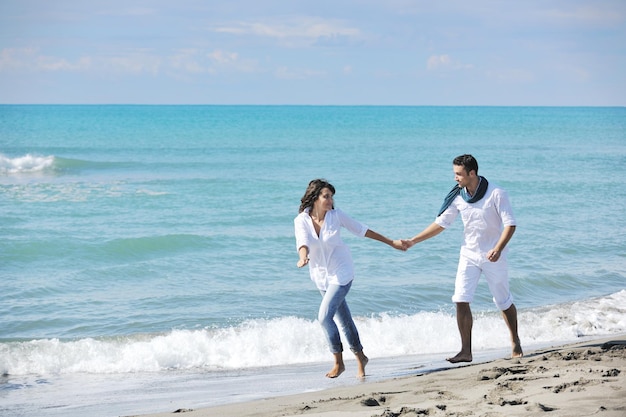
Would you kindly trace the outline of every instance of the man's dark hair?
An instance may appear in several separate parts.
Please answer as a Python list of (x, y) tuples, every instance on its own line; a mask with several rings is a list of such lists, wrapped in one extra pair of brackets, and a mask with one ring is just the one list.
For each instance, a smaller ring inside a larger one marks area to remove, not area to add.
[(468, 154), (464, 154), (457, 157), (453, 159), (453, 164), (459, 166), (463, 166), (467, 174), (469, 174), (471, 170), (474, 170), (478, 176), (478, 164), (476, 159), (472, 155)]

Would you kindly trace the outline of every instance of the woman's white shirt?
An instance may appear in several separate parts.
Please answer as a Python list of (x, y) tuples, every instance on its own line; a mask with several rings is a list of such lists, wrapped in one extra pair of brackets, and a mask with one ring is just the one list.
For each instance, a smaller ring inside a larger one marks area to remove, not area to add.
[(306, 209), (294, 219), (296, 243), (296, 250), (306, 245), (309, 249), (309, 268), (310, 276), (319, 290), (326, 290), (330, 284), (341, 285), (346, 285), (354, 279), (354, 267), (350, 249), (341, 238), (340, 231), (343, 226), (356, 236), (364, 237), (368, 229), (367, 226), (355, 220), (339, 209), (334, 209), (327, 212), (318, 237), (308, 210)]

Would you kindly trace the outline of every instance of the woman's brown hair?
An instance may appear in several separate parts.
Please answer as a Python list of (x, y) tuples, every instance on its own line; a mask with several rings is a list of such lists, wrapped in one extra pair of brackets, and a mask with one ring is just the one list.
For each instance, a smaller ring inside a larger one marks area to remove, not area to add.
[(334, 186), (327, 181), (323, 179), (313, 179), (309, 184), (306, 190), (304, 195), (301, 199), (301, 204), (299, 210), (300, 213), (304, 211), (307, 208), (313, 208), (314, 202), (318, 199), (322, 189), (327, 188), (331, 191), (334, 196), (335, 190)]

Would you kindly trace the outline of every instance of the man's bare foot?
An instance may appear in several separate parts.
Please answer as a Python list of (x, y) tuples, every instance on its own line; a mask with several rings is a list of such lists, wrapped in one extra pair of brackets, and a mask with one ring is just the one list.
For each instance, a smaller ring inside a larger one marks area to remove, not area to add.
[(369, 361), (368, 357), (366, 356), (361, 352), (361, 353), (356, 355), (358, 368), (357, 371), (357, 378), (365, 378), (366, 374), (365, 373), (365, 368)]
[(519, 342), (515, 344), (514, 345), (512, 351), (511, 357), (514, 358), (519, 358), (523, 357), (523, 351)]
[(470, 354), (466, 354), (462, 352), (459, 352), (458, 354), (453, 357), (447, 358), (446, 359), (448, 362), (453, 363), (468, 362), (472, 362), (473, 358), (471, 352)]
[(345, 366), (342, 364), (335, 364), (335, 365), (326, 375), (326, 377), (331, 378), (336, 378), (340, 375), (345, 371)]

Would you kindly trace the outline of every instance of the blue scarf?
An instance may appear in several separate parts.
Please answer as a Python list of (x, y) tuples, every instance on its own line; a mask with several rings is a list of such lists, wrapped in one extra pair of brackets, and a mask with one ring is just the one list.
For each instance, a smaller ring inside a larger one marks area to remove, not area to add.
[(445, 198), (443, 203), (437, 215), (437, 217), (441, 215), (451, 204), (454, 199), (460, 194), (465, 201), (469, 203), (474, 203), (482, 199), (484, 196), (488, 187), (488, 182), (485, 177), (479, 176), (479, 183), (476, 192), (473, 197), (468, 195), (466, 188), (462, 189), (457, 185), (451, 190)]

